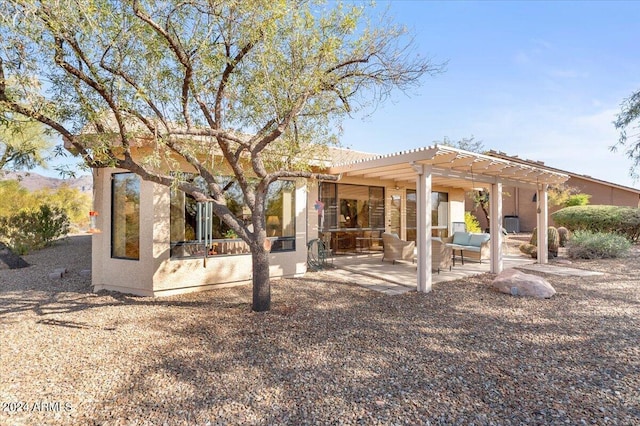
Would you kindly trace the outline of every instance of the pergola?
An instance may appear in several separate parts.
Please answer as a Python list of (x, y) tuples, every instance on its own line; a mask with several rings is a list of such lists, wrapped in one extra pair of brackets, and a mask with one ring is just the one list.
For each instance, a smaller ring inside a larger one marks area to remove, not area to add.
[(421, 292), (430, 292), (432, 287), (431, 262), (431, 192), (433, 184), (468, 190), (487, 188), (490, 192), (490, 249), (490, 271), (495, 274), (503, 270), (502, 249), (502, 185), (530, 188), (535, 188), (537, 192), (537, 201), (538, 263), (548, 263), (548, 243), (547, 239), (548, 213), (547, 193), (549, 185), (561, 184), (570, 177), (565, 174), (533, 166), (471, 152), (447, 146), (434, 145), (427, 147), (331, 166), (327, 172), (338, 175), (391, 180), (399, 183), (406, 182), (415, 182), (417, 198), (417, 289)]

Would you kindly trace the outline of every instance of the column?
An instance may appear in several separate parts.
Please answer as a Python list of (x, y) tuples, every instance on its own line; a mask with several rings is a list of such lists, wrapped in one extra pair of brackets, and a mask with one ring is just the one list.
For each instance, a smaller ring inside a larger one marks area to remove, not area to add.
[(497, 274), (503, 270), (502, 247), (502, 240), (503, 236), (502, 231), (502, 222), (503, 218), (502, 211), (502, 183), (495, 183), (491, 185), (490, 198), (490, 232), (491, 236), (490, 243), (490, 272)]
[(416, 239), (417, 251), (417, 291), (427, 293), (432, 290), (432, 281), (431, 260), (432, 256), (431, 231), (431, 216), (432, 204), (431, 200), (432, 178), (431, 173), (433, 168), (429, 165), (418, 165), (414, 164), (413, 167), (418, 174), (416, 182), (417, 212), (417, 235)]
[(538, 202), (537, 215), (537, 242), (538, 240), (537, 249), (537, 253), (538, 263), (543, 264), (548, 263), (548, 235), (547, 231), (548, 225), (548, 184), (543, 184), (538, 186), (537, 197)]

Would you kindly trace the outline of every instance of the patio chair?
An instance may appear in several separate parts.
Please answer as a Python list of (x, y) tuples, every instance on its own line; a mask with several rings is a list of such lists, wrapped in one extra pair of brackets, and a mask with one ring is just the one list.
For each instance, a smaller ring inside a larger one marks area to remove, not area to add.
[(432, 270), (437, 272), (439, 274), (441, 270), (447, 270), (451, 271), (452, 267), (453, 259), (453, 253), (452, 248), (448, 246), (440, 239), (436, 238), (432, 238)]
[(382, 234), (383, 250), (383, 261), (392, 261), (394, 264), (396, 260), (406, 260), (411, 261), (414, 259), (415, 247), (415, 242), (410, 242), (402, 240), (395, 234), (385, 232)]

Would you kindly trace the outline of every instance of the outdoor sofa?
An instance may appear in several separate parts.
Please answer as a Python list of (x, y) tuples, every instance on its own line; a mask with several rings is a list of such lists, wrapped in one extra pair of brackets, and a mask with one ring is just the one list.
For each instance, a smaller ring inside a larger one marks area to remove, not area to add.
[(444, 238), (445, 245), (453, 250), (453, 262), (455, 267), (455, 256), (459, 253), (463, 266), (465, 258), (478, 261), (481, 263), (483, 259), (490, 259), (490, 234), (486, 233), (471, 233), (458, 231), (451, 237)]

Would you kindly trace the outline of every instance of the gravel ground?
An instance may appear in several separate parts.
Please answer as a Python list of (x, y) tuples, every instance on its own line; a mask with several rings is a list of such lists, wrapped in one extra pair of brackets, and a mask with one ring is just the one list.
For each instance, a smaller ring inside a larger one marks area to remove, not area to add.
[[(76, 236), (58, 245), (25, 257), (32, 266), (23, 270), (0, 270), (0, 403), (0, 424), (226, 425), (247, 424), (441, 424), (445, 425), (594, 424), (640, 425), (640, 265), (637, 247), (632, 257), (616, 260), (576, 262), (572, 266), (605, 272), (604, 276), (580, 278), (546, 276), (558, 292), (551, 300), (532, 300), (490, 292), (491, 274), (435, 285), (433, 293), (389, 296), (328, 278), (322, 273), (310, 273), (304, 278), (272, 282), (273, 309), (267, 313), (250, 312), (251, 291), (248, 286), (156, 299), (90, 292), (89, 279), (79, 272), (90, 267), (90, 236)], [(62, 281), (51, 281), (47, 274), (57, 267), (67, 267), (69, 272)]]

